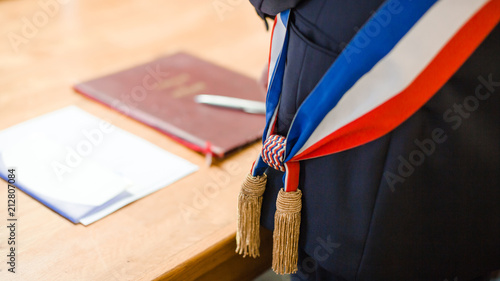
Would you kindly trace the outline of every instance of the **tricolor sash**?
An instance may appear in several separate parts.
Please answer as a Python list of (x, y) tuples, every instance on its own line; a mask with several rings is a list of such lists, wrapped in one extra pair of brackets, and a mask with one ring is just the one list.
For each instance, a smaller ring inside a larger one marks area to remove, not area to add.
[[(447, 0), (435, 1), (387, 0), (356, 34), (301, 105), (296, 113), (286, 136), (275, 136), (275, 127), (281, 95), (287, 52), (289, 10), (276, 16), (273, 30), (269, 63), (268, 88), (266, 103), (266, 125), (263, 137), (263, 150), (254, 164), (249, 177), (259, 188), (255, 194), (262, 194), (265, 183), (265, 171), (269, 166), (285, 172), (283, 196), (293, 196), (286, 193), (299, 193), (299, 161), (324, 156), (359, 146), (385, 135), (407, 119), (429, 100), (467, 59), (497, 24), (500, 19), (500, 0)], [(253, 194), (247, 180), (240, 195), (237, 240), (239, 253), (258, 256), (258, 238), (245, 229), (247, 211), (257, 209), (260, 218), (260, 206), (245, 205)], [(275, 222), (273, 269), (279, 273), (296, 272), (296, 255), (287, 261), (287, 257), (280, 257), (292, 247), (294, 252), (297, 248), (298, 234), (275, 233), (281, 226)], [(281, 209), (300, 214), (300, 209), (283, 207), (279, 193), (277, 205), (277, 218)], [(296, 197), (282, 200), (285, 202), (297, 202)], [(283, 228), (286, 233), (291, 229), (289, 225)], [(258, 218), (253, 218), (250, 223), (258, 223)], [(297, 222), (292, 222), (293, 227), (297, 228)]]

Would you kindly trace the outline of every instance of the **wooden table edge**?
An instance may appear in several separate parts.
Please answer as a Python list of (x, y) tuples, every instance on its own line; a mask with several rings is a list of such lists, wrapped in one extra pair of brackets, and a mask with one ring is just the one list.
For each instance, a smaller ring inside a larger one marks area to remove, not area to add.
[(260, 257), (256, 258), (245, 257), (244, 258), (235, 252), (236, 246), (236, 232), (233, 232), (220, 241), (188, 260), (180, 264), (171, 270), (162, 274), (154, 279), (155, 281), (172, 280), (195, 280), (199, 281), (206, 280), (216, 280), (220, 281), (227, 280), (251, 280), (258, 276), (271, 267), (272, 255), (272, 232), (261, 227), (261, 236)]

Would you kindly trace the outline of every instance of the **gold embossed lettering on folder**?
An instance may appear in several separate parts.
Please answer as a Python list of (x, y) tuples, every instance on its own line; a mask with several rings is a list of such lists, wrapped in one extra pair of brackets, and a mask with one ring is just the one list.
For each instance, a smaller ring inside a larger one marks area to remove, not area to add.
[(132, 68), (77, 84), (73, 88), (78, 92), (121, 112), (166, 134), (194, 150), (222, 157), (232, 150), (254, 141), (261, 137), (265, 124), (265, 115), (248, 114), (242, 111), (195, 103), (195, 95), (204, 94), (219, 95), (259, 101), (265, 101), (265, 94), (254, 79), (184, 53), (178, 53), (171, 56), (161, 58)]

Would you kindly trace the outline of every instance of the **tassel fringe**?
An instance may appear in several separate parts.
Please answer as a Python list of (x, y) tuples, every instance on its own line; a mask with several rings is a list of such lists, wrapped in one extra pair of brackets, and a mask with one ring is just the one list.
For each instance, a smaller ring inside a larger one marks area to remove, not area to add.
[(236, 237), (236, 243), (237, 245), (236, 252), (244, 257), (248, 255), (255, 258), (260, 255), (259, 249), (260, 245), (260, 218), (262, 202), (262, 196), (265, 189), (267, 178), (266, 173), (261, 176), (253, 176), (249, 174), (243, 183), (238, 198), (238, 223)]
[(285, 192), (282, 188), (279, 192), (276, 204), (277, 209), (275, 215), (275, 219), (273, 237), (273, 251), (272, 270), (278, 274), (288, 274), (297, 272), (298, 254), (298, 244), (300, 228), (302, 203), (301, 198), (302, 194), (300, 190), (293, 192)]

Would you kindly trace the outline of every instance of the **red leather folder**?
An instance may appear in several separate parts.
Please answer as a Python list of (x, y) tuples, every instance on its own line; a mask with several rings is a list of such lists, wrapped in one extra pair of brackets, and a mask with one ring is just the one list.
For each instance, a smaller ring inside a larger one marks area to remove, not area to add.
[(209, 94), (227, 96), (260, 101), (265, 101), (265, 95), (254, 79), (184, 53), (178, 53), (171, 56), (165, 57), (116, 73), (101, 77), (77, 84), (73, 87), (77, 92), (119, 111), (164, 133), (185, 145), (195, 150), (206, 154), (210, 153), (218, 157), (222, 157), (233, 150), (261, 138), (265, 123), (265, 117), (236, 110), (195, 103), (194, 97), (199, 94)]

